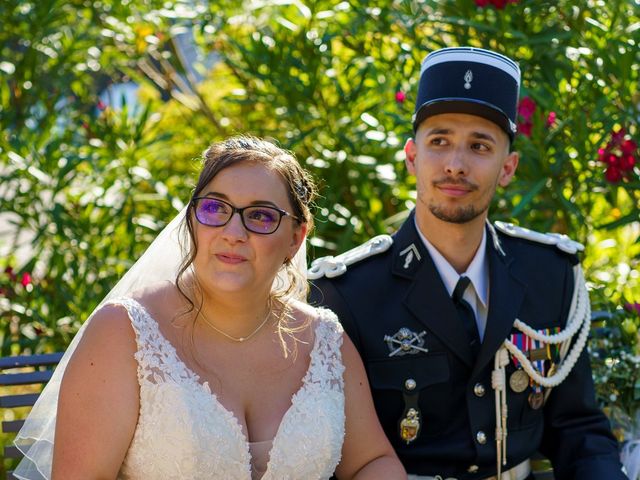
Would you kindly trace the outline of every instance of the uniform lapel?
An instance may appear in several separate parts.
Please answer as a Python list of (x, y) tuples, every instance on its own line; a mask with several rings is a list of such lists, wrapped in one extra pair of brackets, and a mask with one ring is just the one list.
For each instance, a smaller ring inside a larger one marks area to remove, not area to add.
[[(473, 364), (472, 355), (464, 328), (437, 270), (429, 254), (417, 233), (412, 213), (395, 236), (394, 241), (394, 256), (392, 270), (394, 274), (413, 280), (404, 301), (406, 307), (431, 333), (435, 335), (469, 367)], [(414, 258), (408, 263), (406, 259), (413, 245), (421, 259), (419, 260), (414, 252)]]
[(487, 243), (487, 254), (489, 262), (490, 278), (489, 307), (486, 329), (480, 353), (474, 368), (474, 374), (483, 368), (488, 362), (492, 361), (496, 352), (502, 343), (509, 335), (522, 303), (525, 295), (526, 287), (524, 283), (514, 275), (510, 267), (512, 260), (508, 252), (504, 256), (496, 250), (491, 239), (491, 234), (487, 232), (489, 236)]

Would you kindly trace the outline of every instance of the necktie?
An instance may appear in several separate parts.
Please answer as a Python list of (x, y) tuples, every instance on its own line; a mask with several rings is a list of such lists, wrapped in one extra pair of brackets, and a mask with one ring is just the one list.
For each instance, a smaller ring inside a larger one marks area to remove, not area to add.
[(461, 276), (452, 294), (452, 299), (461, 320), (464, 326), (469, 339), (469, 343), (474, 359), (477, 358), (481, 344), (474, 312), (472, 308), (467, 301), (463, 300), (463, 296), (465, 291), (471, 282), (469, 278)]

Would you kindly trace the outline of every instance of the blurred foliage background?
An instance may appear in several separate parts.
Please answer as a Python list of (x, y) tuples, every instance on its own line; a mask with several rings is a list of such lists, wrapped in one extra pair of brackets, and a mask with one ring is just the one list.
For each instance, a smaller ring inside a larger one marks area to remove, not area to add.
[[(376, 234), (395, 230), (415, 203), (414, 180), (406, 175), (402, 147), (410, 134), (420, 63), (428, 52), (444, 46), (468, 45), (494, 49), (519, 61), (523, 74), (519, 133), (514, 146), (523, 154), (515, 181), (496, 198), (491, 218), (511, 221), (535, 230), (565, 233), (587, 245), (583, 261), (595, 309), (610, 314), (598, 325), (617, 332), (612, 341), (638, 359), (640, 283), (640, 179), (638, 142), (640, 123), (640, 0), (392, 0), (387, 2), (320, 0), (237, 1), (139, 0), (3, 0), (0, 4), (0, 272), (0, 355), (63, 350), (76, 328), (189, 198), (200, 154), (209, 143), (240, 132), (273, 138), (292, 151), (320, 182), (322, 195), (316, 204), (317, 227), (310, 241), (310, 259), (346, 250)], [(640, 384), (618, 385), (637, 402)], [(612, 386), (601, 380), (606, 402)]]

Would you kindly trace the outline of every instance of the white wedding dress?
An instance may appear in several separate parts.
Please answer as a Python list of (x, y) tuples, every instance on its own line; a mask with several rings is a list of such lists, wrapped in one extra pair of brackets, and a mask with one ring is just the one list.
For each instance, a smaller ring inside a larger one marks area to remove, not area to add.
[[(341, 358), (342, 329), (334, 313), (325, 309), (319, 309), (314, 343), (308, 368), (301, 388), (296, 392), (272, 442), (249, 444), (236, 417), (219, 402), (207, 383), (201, 383), (200, 378), (180, 360), (174, 348), (161, 333), (157, 323), (140, 303), (128, 298), (108, 302), (122, 305), (127, 309), (136, 334), (137, 346), (138, 378), (140, 386), (140, 411), (135, 433), (118, 478), (137, 480), (199, 479), (250, 480), (261, 475), (252, 469), (252, 465), (267, 465), (261, 480), (304, 479), (326, 479), (331, 476), (340, 459), (345, 427), (343, 376), (344, 367)], [(263, 457), (252, 462), (251, 451)]]

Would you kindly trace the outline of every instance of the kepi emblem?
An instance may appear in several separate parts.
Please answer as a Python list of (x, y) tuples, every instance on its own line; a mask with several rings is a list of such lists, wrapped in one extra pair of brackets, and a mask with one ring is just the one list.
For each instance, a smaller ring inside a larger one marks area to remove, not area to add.
[(385, 335), (384, 340), (387, 344), (390, 350), (389, 357), (398, 355), (401, 356), (408, 354), (415, 354), (421, 352), (428, 352), (428, 349), (424, 348), (424, 341), (423, 337), (427, 334), (425, 330), (418, 334), (405, 327), (396, 332), (393, 336)]
[(471, 70), (467, 70), (464, 76), (464, 82), (465, 80), (464, 88), (468, 90), (469, 89), (471, 88), (471, 83), (473, 79), (473, 74)]

